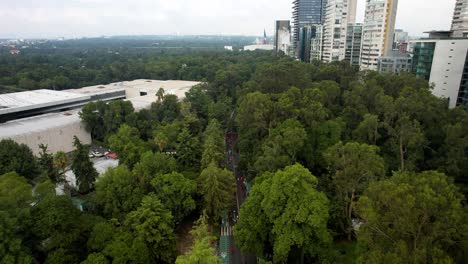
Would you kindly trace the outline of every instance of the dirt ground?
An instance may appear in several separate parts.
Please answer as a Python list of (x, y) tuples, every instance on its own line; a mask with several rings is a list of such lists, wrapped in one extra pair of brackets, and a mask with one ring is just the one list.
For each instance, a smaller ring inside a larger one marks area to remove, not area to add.
[(196, 216), (192, 216), (194, 217), (189, 217), (183, 221), (179, 227), (176, 231), (177, 246), (177, 250), (180, 255), (184, 254), (190, 250), (192, 246), (194, 238), (190, 233), (192, 229), (193, 225), (196, 220)]

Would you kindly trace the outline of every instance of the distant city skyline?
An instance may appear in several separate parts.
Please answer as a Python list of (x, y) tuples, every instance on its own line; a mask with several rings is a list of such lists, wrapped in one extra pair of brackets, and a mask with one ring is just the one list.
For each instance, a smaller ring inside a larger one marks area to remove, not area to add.
[[(39, 2), (33, 2), (29, 0), (18, 0), (14, 1), (0, 1), (0, 38), (57, 38), (90, 37), (124, 35), (250, 35), (261, 36), (264, 28), (270, 36), (274, 34), (274, 20), (292, 20), (292, 0), (277, 0), (273, 2), (269, 0), (200, 0), (196, 1), (180, 0), (61, 0), (43, 0)], [(431, 30), (449, 30), (456, 0), (400, 0), (396, 22), (396, 28), (408, 31), (411, 36), (422, 36), (424, 31)], [(363, 21), (365, 0), (358, 0), (357, 22)]]

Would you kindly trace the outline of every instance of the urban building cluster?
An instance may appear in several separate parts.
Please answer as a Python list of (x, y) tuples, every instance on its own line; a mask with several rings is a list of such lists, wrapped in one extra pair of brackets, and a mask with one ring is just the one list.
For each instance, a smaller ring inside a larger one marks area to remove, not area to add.
[(292, 22), (288, 20), (275, 21), (275, 51), (283, 53), (305, 62), (320, 61), (324, 62), (345, 61), (363, 70), (373, 70), (381, 73), (398, 74), (405, 72), (411, 72), (429, 81), (434, 87), (433, 94), (448, 99), (450, 107), (463, 106), (468, 108), (468, 0), (457, 0), (454, 10), (451, 29), (446, 31), (428, 31), (429, 37), (419, 39), (410, 39), (408, 33), (400, 29), (395, 29), (395, 23), (397, 14), (398, 0), (366, 0), (365, 6), (364, 23), (356, 23), (357, 0), (293, 0)]

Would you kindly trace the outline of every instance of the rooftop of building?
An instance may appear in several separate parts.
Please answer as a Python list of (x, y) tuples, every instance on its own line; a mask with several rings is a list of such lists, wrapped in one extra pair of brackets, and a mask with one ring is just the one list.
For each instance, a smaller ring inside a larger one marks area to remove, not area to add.
[(139, 111), (143, 109), (147, 109), (150, 108), (151, 104), (157, 101), (159, 99), (154, 95), (148, 95), (146, 96), (136, 97), (128, 99), (125, 100), (131, 102), (135, 110), (135, 111)]
[(403, 52), (399, 50), (393, 50), (388, 53), (387, 56), (380, 57), (383, 58), (411, 58), (411, 54), (407, 52)]
[(255, 44), (251, 45), (244, 46), (244, 51), (250, 50), (248, 51), (257, 50), (273, 50), (275, 48), (274, 45), (270, 44)]
[(117, 91), (124, 90), (126, 89), (118, 84), (120, 83), (114, 83), (112, 84), (100, 85), (85, 87), (76, 89), (72, 89), (66, 90), (68, 92), (78, 94), (83, 94), (92, 95), (114, 91)]
[[(201, 82), (181, 81), (136, 80), (129, 82), (123, 82), (121, 86), (113, 84), (95, 86), (72, 90), (62, 91), (39, 90), (17, 93), (13, 93), (0, 95), (0, 106), (20, 107), (24, 106), (37, 108), (45, 104), (53, 105), (58, 103), (62, 103), (68, 100), (79, 100), (83, 99), (90, 100), (91, 95), (102, 92), (111, 92), (117, 90), (127, 89), (136, 90), (136, 96), (128, 97), (124, 100), (131, 102), (136, 111), (149, 108), (151, 104), (157, 101), (156, 93), (160, 88), (164, 88), (166, 94), (174, 94), (180, 99), (185, 98), (185, 94), (192, 87)], [(56, 113), (50, 113), (17, 119), (0, 124), (0, 138), (9, 138), (27, 133), (46, 131), (51, 129), (81, 122), (79, 115), (80, 108)], [(148, 95), (140, 96), (140, 91), (147, 91)], [(0, 109), (0, 112), (10, 108)]]
[(146, 90), (149, 92), (157, 91), (161, 88), (165, 89), (166, 94), (174, 94), (181, 98), (185, 97), (185, 93), (192, 87), (196, 85), (200, 84), (200, 82), (192, 81), (170, 80), (164, 80), (166, 81), (159, 80), (139, 79), (137, 80), (120, 82), (103, 85), (99, 85), (80, 88), (78, 89), (66, 90), (73, 93), (88, 94), (95, 94), (114, 91), (125, 90), (137, 89), (142, 90)]
[(91, 100), (94, 95), (109, 94), (115, 92), (125, 92), (127, 99), (141, 96), (140, 91), (150, 95), (155, 95), (160, 88), (164, 89), (166, 94), (173, 94), (181, 99), (185, 97), (185, 93), (189, 91), (191, 87), (201, 83), (200, 82), (172, 80), (165, 81), (155, 80), (142, 80), (128, 81), (80, 88), (62, 91), (48, 90), (43, 89), (39, 90), (28, 91), (4, 94), (0, 94), (0, 115), (20, 112), (62, 105), (76, 104)]
[(464, 38), (448, 37), (441, 38), (439, 37), (429, 37), (425, 38), (422, 38), (408, 41), (411, 43), (424, 42), (429, 42), (446, 41), (468, 41), (468, 38)]
[(61, 104), (72, 103), (81, 101), (89, 99), (89, 96), (70, 92), (49, 90), (36, 90), (32, 91), (18, 92), (16, 93), (0, 94), (0, 115), (10, 113), (29, 110)]
[(20, 119), (0, 124), (0, 138), (10, 138), (19, 135), (23, 134), (27, 131), (29, 133), (47, 131), (53, 128), (57, 127), (57, 128), (65, 126), (69, 124), (80, 123), (79, 109), (75, 110), (59, 113), (55, 113), (47, 114)]

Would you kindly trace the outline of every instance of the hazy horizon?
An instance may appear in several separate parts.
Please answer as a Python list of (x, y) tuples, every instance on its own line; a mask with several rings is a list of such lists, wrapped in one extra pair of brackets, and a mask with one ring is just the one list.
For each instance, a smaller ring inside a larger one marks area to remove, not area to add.
[[(292, 6), (292, 0), (281, 0), (274, 3), (267, 0), (258, 0), (254, 2), (247, 0), (201, 0), (197, 1), (179, 0), (71, 0), (67, 1), (55, 0), (44, 0), (39, 3), (28, 0), (17, 0), (13, 2), (0, 2), (0, 35), (0, 39), (27, 39), (88, 38), (107, 36), (162, 36), (167, 35), (178, 36), (261, 36), (265, 28), (267, 35), (273, 36), (274, 20), (291, 20)], [(455, 0), (399, 0), (396, 28), (406, 30), (413, 36), (421, 36), (425, 30), (446, 30), (450, 28)], [(359, 0), (357, 22), (362, 22), (364, 14), (364, 0)]]

